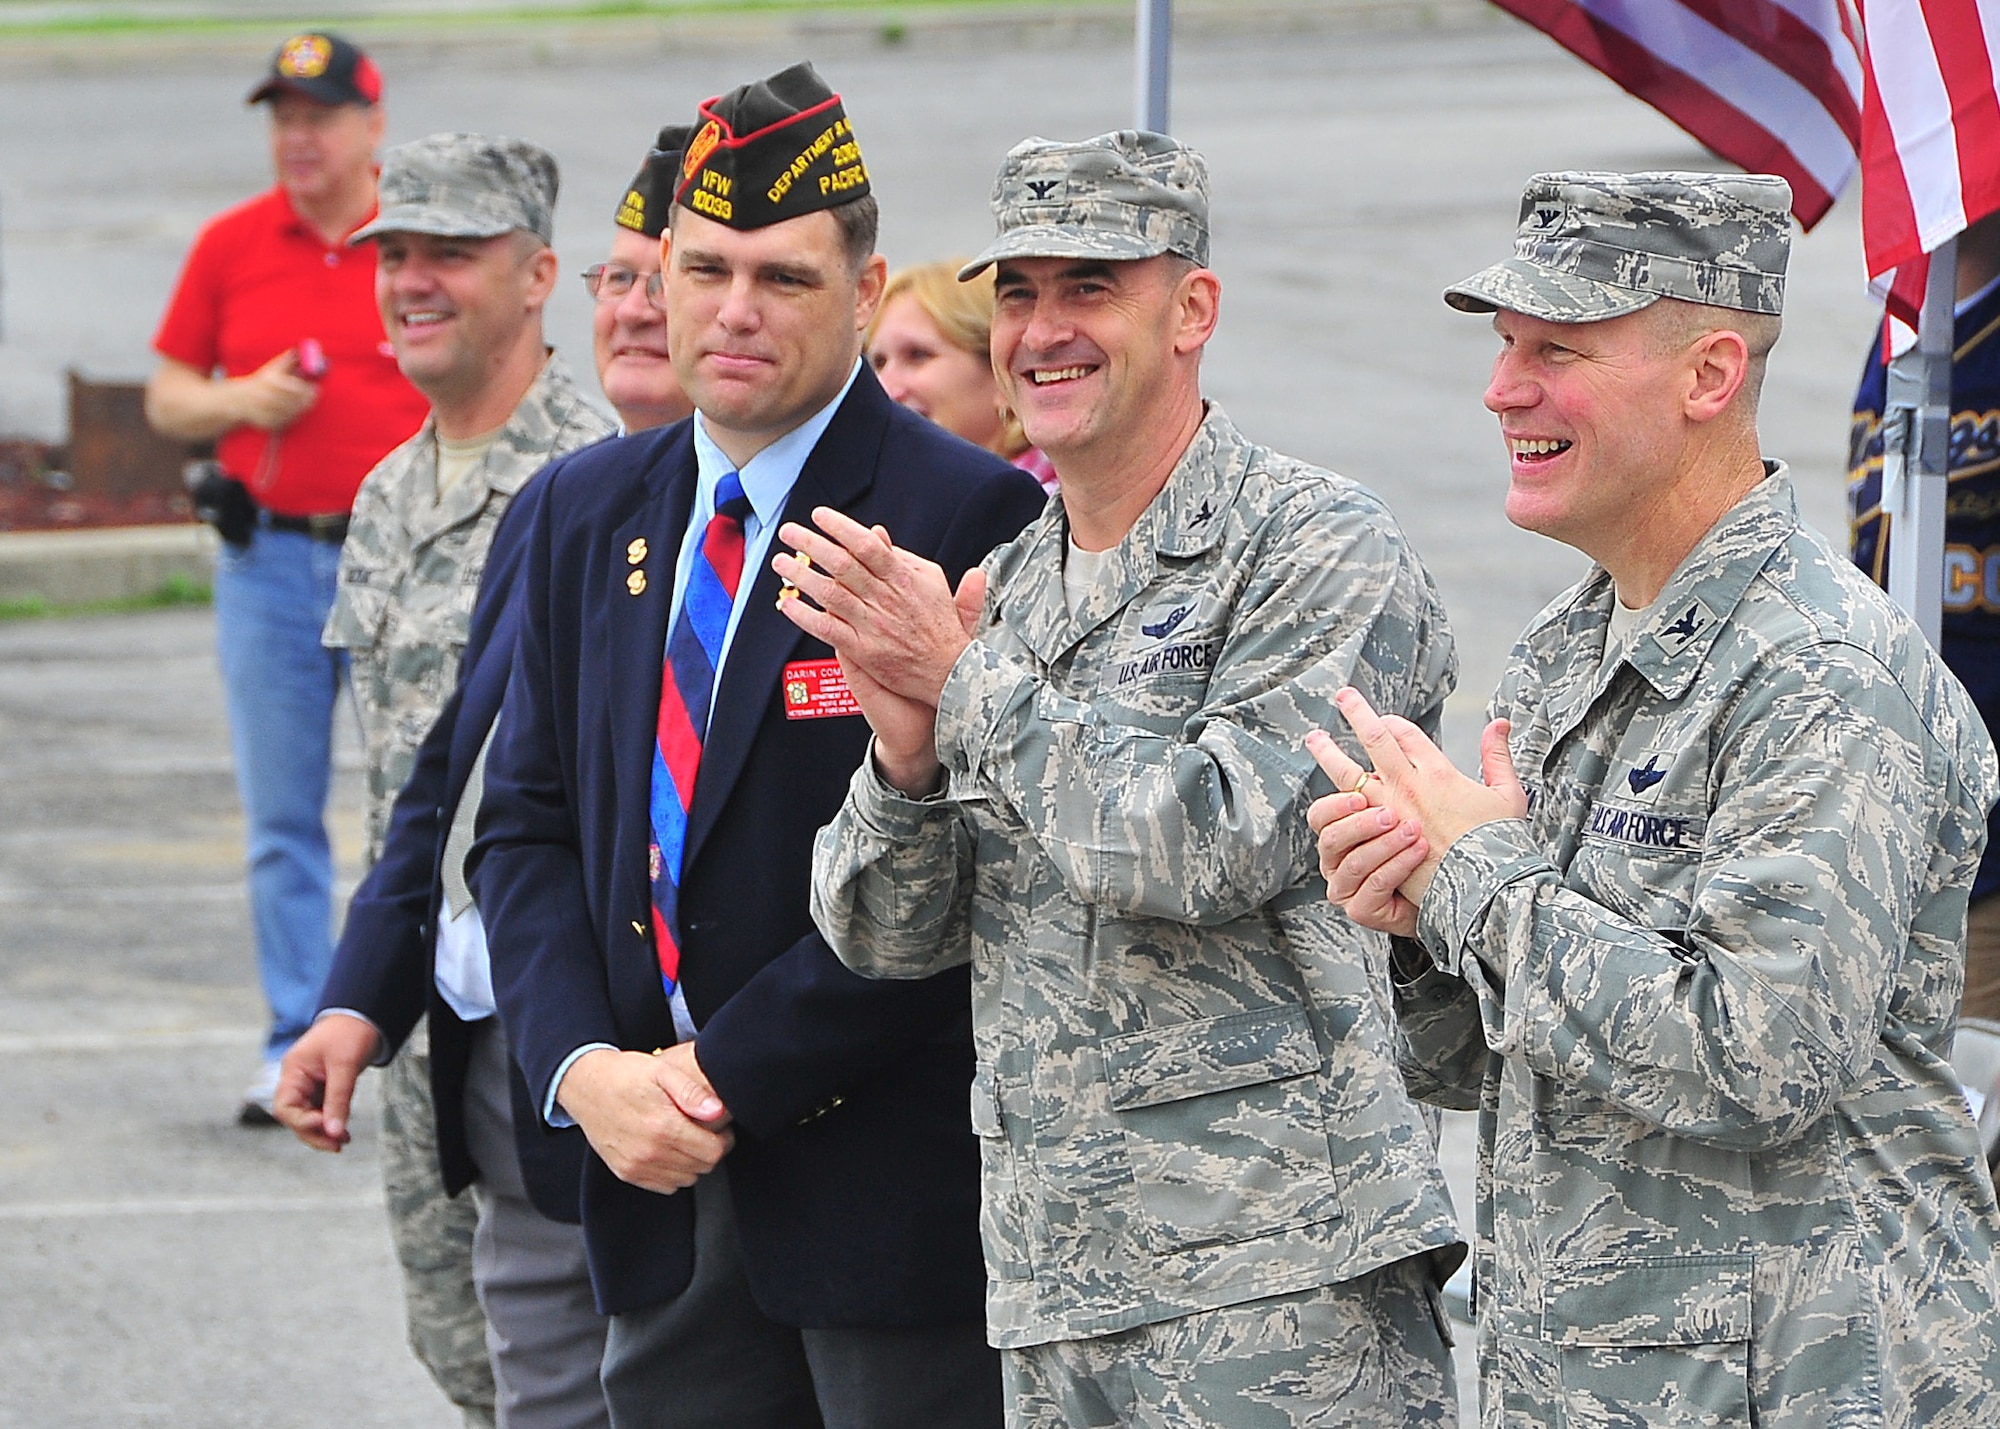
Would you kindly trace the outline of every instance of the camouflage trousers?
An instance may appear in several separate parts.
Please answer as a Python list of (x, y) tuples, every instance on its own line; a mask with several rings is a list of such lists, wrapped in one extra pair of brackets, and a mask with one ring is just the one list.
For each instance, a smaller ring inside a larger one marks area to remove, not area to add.
[(385, 1072), (383, 1094), (381, 1155), (391, 1237), (403, 1277), (409, 1346), (449, 1400), (461, 1409), (467, 1429), (491, 1429), (495, 1422), (495, 1386), (488, 1355), (485, 1318), (475, 1295), (472, 1270), (477, 1211), (472, 1195), (447, 1196), (439, 1169), (436, 1122), (431, 1089), (428, 1025), (421, 1022)]
[(1342, 1429), (1456, 1429), (1457, 1395), (1444, 1315), (1428, 1258), (1420, 1255), (1342, 1283), (1175, 1318), (1114, 1334), (1002, 1352), (1008, 1429), (1296, 1429), (1308, 1425)]
[[(1993, 894), (1973, 903), (1968, 911), (1965, 981), (1959, 1018), (1978, 1018), (2000, 1023), (2000, 894)], [(2000, 1196), (2000, 1162), (1989, 1167), (1996, 1194)]]

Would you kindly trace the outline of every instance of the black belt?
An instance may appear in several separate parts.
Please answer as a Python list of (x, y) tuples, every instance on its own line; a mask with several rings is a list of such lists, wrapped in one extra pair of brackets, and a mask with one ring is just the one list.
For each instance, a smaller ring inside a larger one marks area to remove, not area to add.
[(287, 515), (259, 509), (258, 522), (270, 529), (304, 534), (313, 540), (331, 544), (341, 544), (349, 530), (350, 518), (347, 513), (331, 513), (300, 516)]

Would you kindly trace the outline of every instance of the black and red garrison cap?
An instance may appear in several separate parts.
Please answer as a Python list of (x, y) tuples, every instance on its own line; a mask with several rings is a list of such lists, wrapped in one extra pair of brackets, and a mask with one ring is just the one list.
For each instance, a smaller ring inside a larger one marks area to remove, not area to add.
[(841, 101), (807, 61), (702, 103), (683, 158), (677, 200), (681, 206), (735, 229), (748, 230), (857, 201), (869, 193), (869, 176)]

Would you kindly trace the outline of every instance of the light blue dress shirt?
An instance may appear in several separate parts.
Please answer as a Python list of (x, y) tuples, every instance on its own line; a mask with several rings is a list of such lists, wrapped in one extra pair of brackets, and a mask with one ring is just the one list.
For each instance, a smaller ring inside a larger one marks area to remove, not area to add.
[[(735, 467), (709, 434), (705, 417), (698, 411), (693, 420), (697, 478), (693, 504), (677, 559), (668, 630), (678, 618), (692, 566), (715, 508), (715, 491), (724, 474), (736, 470), (753, 509), (745, 521), (745, 551), (743, 573), (726, 629), (711, 695), (711, 715), (736, 632), (758, 573), (768, 561), (783, 511), (805, 463), (848, 394), (861, 366), (858, 359), (838, 394), (804, 422), (761, 450), (739, 469)], [(556, 1102), (556, 1094), (569, 1068), (584, 1054), (612, 1044), (600, 1043), (579, 1047), (563, 1060), (552, 1079), (543, 1115), (552, 1127), (575, 1124)], [(670, 1002), (677, 1036), (682, 1041), (693, 1041), (697, 1030), (678, 984)]]

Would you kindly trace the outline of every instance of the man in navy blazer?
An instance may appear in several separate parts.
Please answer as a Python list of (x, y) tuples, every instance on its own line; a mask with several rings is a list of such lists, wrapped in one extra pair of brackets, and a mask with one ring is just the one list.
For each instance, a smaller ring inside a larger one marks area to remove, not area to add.
[[(693, 421), (575, 454), (553, 467), (522, 564), (516, 663), (488, 764), (472, 880), (489, 928), (496, 998), (537, 1111), (550, 1127), (580, 1123), (590, 1143), (580, 1199), (593, 1284), (611, 1320), (603, 1373), (614, 1426), (910, 1428), (1001, 1423), (997, 1359), (984, 1343), (976, 1146), (969, 1129), (969, 988), (963, 970), (911, 985), (870, 982), (842, 968), (813, 927), (808, 908), (812, 837), (839, 805), (870, 735), (831, 651), (784, 620), (769, 557), (777, 525), (828, 506), (886, 530), (957, 577), (1038, 514), (1044, 498), (1033, 480), (888, 401), (859, 353), (884, 277), (865, 171), (837, 96), (804, 64), (702, 106), (666, 244), (664, 297), (674, 366), (698, 413)], [(654, 928), (663, 838), (654, 816), (663, 659), (718, 505), (717, 487), (743, 493), (742, 576), (728, 613), (685, 829), (672, 927)], [(670, 992), (661, 932), (679, 945)]]

